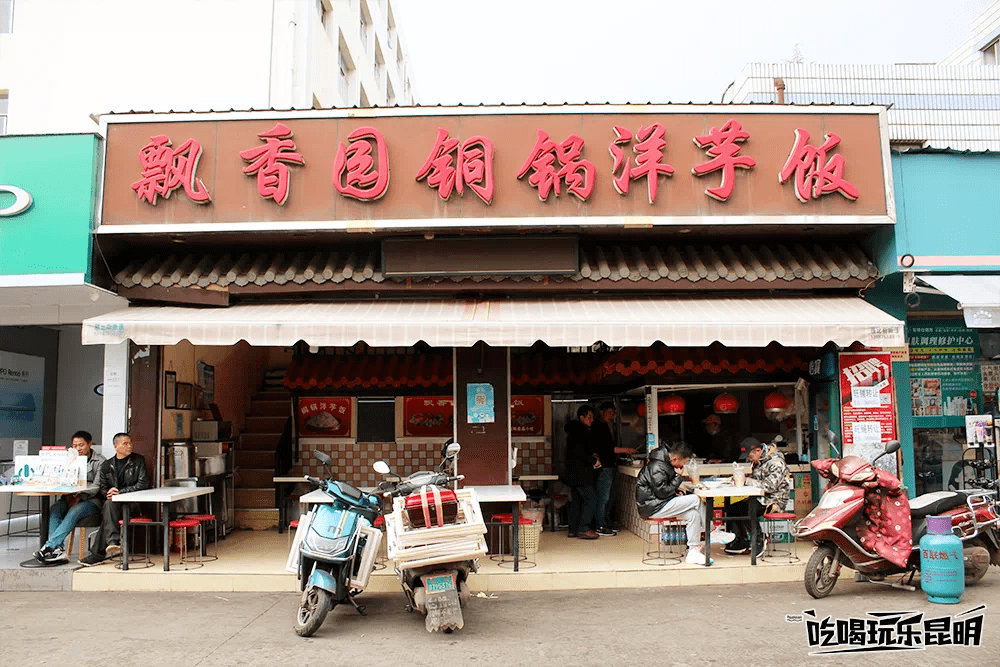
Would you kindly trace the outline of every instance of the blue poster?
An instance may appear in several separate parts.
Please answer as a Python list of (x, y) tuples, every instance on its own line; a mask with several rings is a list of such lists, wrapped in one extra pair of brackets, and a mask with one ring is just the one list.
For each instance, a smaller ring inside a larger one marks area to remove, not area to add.
[(495, 423), (495, 398), (493, 385), (486, 383), (469, 383), (467, 387), (467, 411), (469, 424)]
[(40, 445), (43, 431), (44, 371), (45, 361), (43, 357), (32, 356), (0, 351), (0, 440), (4, 441), (8, 439), (29, 440), (32, 446), (37, 449)]

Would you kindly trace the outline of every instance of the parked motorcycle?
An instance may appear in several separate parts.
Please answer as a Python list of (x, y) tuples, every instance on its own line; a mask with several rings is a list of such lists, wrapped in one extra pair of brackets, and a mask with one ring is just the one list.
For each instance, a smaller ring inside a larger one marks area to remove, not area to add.
[[(813, 511), (794, 525), (793, 532), (796, 538), (814, 541), (817, 545), (805, 568), (805, 588), (813, 598), (823, 598), (831, 593), (844, 565), (856, 570), (858, 581), (882, 583), (891, 575), (902, 575), (900, 582), (888, 585), (915, 591), (911, 583), (920, 566), (919, 541), (926, 532), (926, 516), (950, 516), (954, 530), (964, 543), (965, 576), (967, 585), (975, 583), (985, 575), (990, 564), (1000, 565), (1000, 538), (997, 531), (998, 517), (996, 482), (991, 483), (993, 488), (926, 493), (908, 502), (897, 477), (874, 467), (878, 459), (899, 449), (899, 441), (890, 441), (883, 452), (871, 464), (855, 456), (811, 462), (817, 471), (832, 482)], [(896, 512), (899, 519), (895, 526), (906, 532), (888, 536), (871, 527), (891, 512)]]
[(295, 624), (295, 631), (299, 636), (308, 637), (315, 633), (324, 621), (328, 612), (338, 604), (349, 603), (364, 617), (366, 608), (357, 604), (355, 596), (363, 590), (373, 569), (381, 540), (381, 531), (372, 527), (380, 512), (380, 499), (378, 495), (366, 493), (349, 484), (331, 479), (329, 472), (332, 459), (321, 451), (315, 455), (328, 470), (328, 479), (305, 477), (311, 484), (329, 496), (331, 502), (314, 505), (300, 525), (299, 531), (304, 532), (299, 547), (298, 577), (302, 594)]
[[(393, 511), (386, 519), (387, 556), (395, 562), (395, 568), (410, 611), (417, 610), (426, 616), (425, 627), (430, 632), (442, 630), (447, 633), (465, 626), (462, 610), (471, 596), (467, 578), (479, 568), (479, 557), (486, 554), (485, 534), (486, 528), (474, 489), (456, 489), (461, 475), (447, 473), (449, 466), (456, 473), (460, 444), (447, 442), (442, 451), (443, 458), (439, 471), (419, 471), (404, 479), (383, 482), (380, 487), (393, 501)], [(373, 464), (376, 471), (384, 475), (392, 474), (389, 467), (383, 460)], [(452, 483), (456, 488), (446, 488)]]

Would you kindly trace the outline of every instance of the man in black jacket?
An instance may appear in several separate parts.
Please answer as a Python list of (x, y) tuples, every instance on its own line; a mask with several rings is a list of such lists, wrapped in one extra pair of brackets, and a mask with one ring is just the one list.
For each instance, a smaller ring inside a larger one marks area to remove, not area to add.
[(591, 428), (594, 422), (595, 416), (593, 406), (583, 404), (577, 411), (578, 418), (567, 423), (564, 429), (567, 435), (565, 469), (561, 480), (571, 487), (572, 494), (569, 508), (568, 527), (568, 537), (579, 537), (583, 539), (598, 539), (598, 535), (590, 526), (594, 519), (597, 501), (594, 480), (594, 470), (597, 460), (592, 440)]
[(675, 517), (685, 520), (688, 548), (686, 562), (704, 565), (707, 560), (701, 549), (704, 508), (700, 499), (692, 493), (694, 486), (682, 476), (681, 470), (692, 457), (692, 449), (685, 443), (679, 442), (669, 449), (663, 444), (649, 453), (648, 461), (638, 475), (636, 490), (636, 500), (638, 513), (643, 519)]
[(132, 452), (132, 442), (128, 433), (119, 433), (114, 436), (113, 443), (116, 455), (105, 461), (101, 468), (99, 477), (100, 483), (99, 497), (104, 498), (102, 525), (90, 553), (78, 562), (83, 565), (93, 565), (119, 554), (121, 550), (120, 540), (121, 536), (119, 523), (123, 514), (123, 504), (111, 501), (115, 495), (149, 488), (146, 464), (143, 456)]

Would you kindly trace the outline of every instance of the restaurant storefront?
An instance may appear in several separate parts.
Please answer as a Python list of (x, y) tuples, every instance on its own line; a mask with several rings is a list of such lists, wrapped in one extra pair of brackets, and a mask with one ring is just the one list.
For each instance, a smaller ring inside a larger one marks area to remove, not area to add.
[[(194, 408), (206, 406), (203, 365), (212, 367), (212, 394), (225, 419), (249, 428), (243, 413), (266, 370), (276, 370), (293, 430), (283, 446), (295, 471), (320, 472), (310, 454), (316, 447), (332, 453), (339, 477), (361, 486), (375, 482), (371, 462), (383, 457), (406, 472), (430, 465), (449, 436), (463, 443), (461, 470), (468, 484), (509, 484), (514, 477), (560, 473), (563, 425), (582, 401), (617, 403), (620, 439), (643, 449), (668, 436), (690, 439), (706, 458), (730, 459), (740, 438), (784, 436), (788, 454), (804, 462), (821, 451), (816, 392), (810, 390), (810, 363), (845, 349), (859, 352), (904, 346), (902, 324), (857, 296), (879, 279), (872, 242), (876, 232), (893, 227), (895, 214), (884, 126), (879, 109), (631, 106), (394, 110), (237, 113), (109, 116), (101, 222), (95, 238), (130, 308), (86, 321), (84, 343), (148, 345), (158, 369), (147, 380), (148, 400), (132, 400), (135, 425), (158, 433), (154, 441), (190, 437), (193, 411), (180, 412), (165, 382), (191, 385)], [(860, 446), (891, 439), (891, 430), (866, 428), (864, 413), (849, 424)], [(712, 414), (722, 422), (717, 443), (703, 425)], [(684, 408), (661, 409), (661, 400), (677, 395)]]

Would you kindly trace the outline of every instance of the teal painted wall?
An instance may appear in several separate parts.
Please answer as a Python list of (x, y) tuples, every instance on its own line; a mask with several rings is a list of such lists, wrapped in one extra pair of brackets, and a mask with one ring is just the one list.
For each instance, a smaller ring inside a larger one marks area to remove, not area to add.
[[(932, 268), (938, 270), (961, 269), (987, 271), (1000, 269), (1000, 261), (989, 264), (964, 260), (979, 257), (1000, 257), (1000, 154), (892, 153), (892, 163), (897, 215), (895, 230), (895, 255), (879, 257), (879, 267), (884, 275), (899, 270), (895, 256), (911, 253), (917, 260), (914, 268)], [(921, 264), (920, 257), (956, 257), (955, 262), (944, 264)]]
[[(72, 273), (84, 274), (84, 282), (89, 281), (93, 220), (97, 183), (100, 138), (90, 134), (76, 135), (0, 136), (0, 185), (16, 186), (31, 194), (33, 201), (31, 208), (19, 215), (0, 218), (0, 276)], [(0, 209), (13, 203), (14, 195), (0, 192)]]

